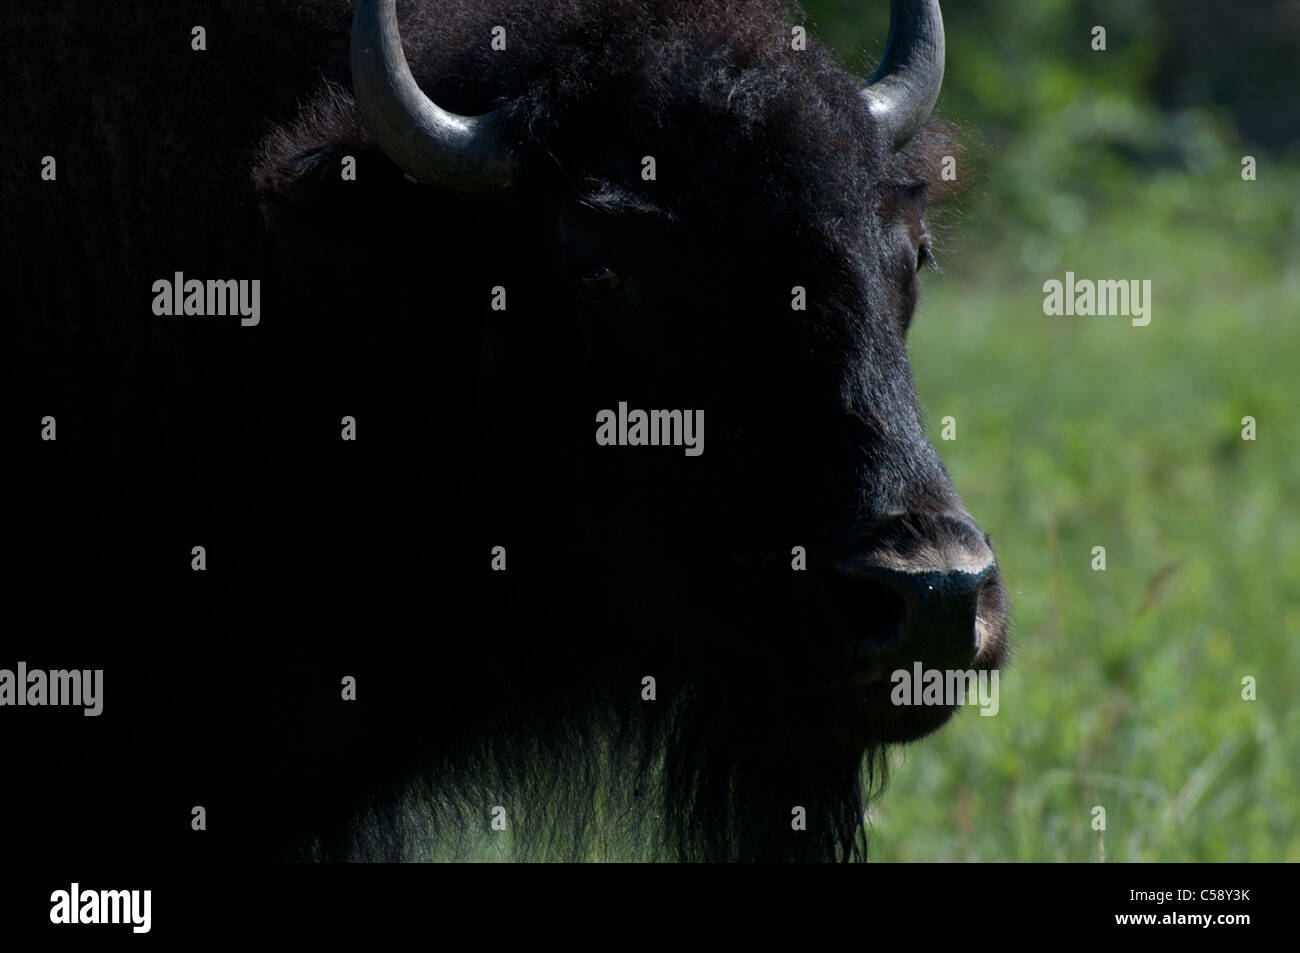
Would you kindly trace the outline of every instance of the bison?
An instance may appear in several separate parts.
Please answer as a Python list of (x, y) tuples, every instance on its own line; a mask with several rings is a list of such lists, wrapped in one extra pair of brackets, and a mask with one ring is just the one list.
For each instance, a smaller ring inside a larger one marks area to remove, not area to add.
[[(1007, 654), (1005, 594), (990, 540), (967, 512), (923, 432), (905, 349), (923, 266), (932, 259), (925, 207), (944, 191), (939, 164), (956, 149), (950, 129), (929, 118), (943, 79), (944, 34), (936, 0), (892, 0), (888, 44), (876, 74), (863, 82), (797, 30), (803, 15), (779, 0), (417, 0), (278, 5), (177, 3), (110, 13), (99, 29), (72, 4), (25, 5), (4, 14), (28, 93), (16, 100), (25, 172), (7, 177), (6, 253), (16, 268), (24, 344), (23, 411), (58, 420), (58, 437), (24, 452), (36, 515), (21, 526), (31, 600), (71, 580), (86, 597), (64, 607), (67, 631), (95, 619), (130, 620), (131, 632), (105, 661), (106, 709), (163, 763), (145, 775), (134, 840), (186, 856), (365, 860), (462, 858), (816, 860), (865, 858), (865, 802), (883, 781), (885, 750), (942, 726), (953, 705), (901, 706), (890, 700), (894, 670), (997, 670)], [(246, 297), (258, 281), (258, 321), (207, 312), (213, 283)], [(191, 806), (203, 805), (212, 839), (189, 829)], [(58, 165), (53, 181), (31, 172), (46, 154)], [(205, 289), (187, 314), (188, 281)]]

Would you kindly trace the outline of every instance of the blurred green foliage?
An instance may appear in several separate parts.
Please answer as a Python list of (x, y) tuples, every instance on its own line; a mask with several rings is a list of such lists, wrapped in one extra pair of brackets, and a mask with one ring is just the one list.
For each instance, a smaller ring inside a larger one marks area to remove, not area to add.
[[(1294, 421), (1300, 384), (1300, 172), (1294, 80), (1300, 56), (1300, 5), (1290, 0), (1252, 4), (1134, 0), (1099, 2), (973, 0), (947, 4), (948, 70), (939, 112), (970, 130), (976, 142), (965, 195), (937, 237), (944, 275), (928, 275), (909, 345), (928, 430), (970, 509), (995, 539), (1012, 599), (1015, 652), (995, 718), (964, 711), (939, 735), (899, 752), (891, 788), (872, 810), (872, 857), (888, 860), (1300, 861), (1297, 770), (1300, 759), (1300, 523), (1300, 450)], [(1070, 270), (1080, 277), (1152, 280), (1152, 324), (1135, 328), (1124, 318), (1044, 316), (1043, 282)], [(887, 3), (808, 3), (813, 32), (865, 77), (887, 33)], [(1092, 26), (1107, 27), (1107, 52), (1090, 49)], [(957, 418), (957, 440), (941, 441), (939, 419)], [(1241, 158), (1257, 157), (1257, 181), (1242, 180)], [(1091, 569), (1093, 546), (1107, 548), (1107, 570)], [(1258, 700), (1243, 701), (1241, 678), (1258, 681)], [(1246, 414), (1257, 419), (1257, 440), (1241, 439)], [(1091, 829), (1095, 806), (1106, 808), (1106, 831)]]
[[(977, 144), (971, 155), (979, 185), (1017, 217), (1042, 228), (1065, 206), (1048, 202), (1065, 187), (1080, 199), (1124, 199), (1133, 182), (1158, 171), (1207, 172), (1247, 153), (1300, 163), (1300, 108), (1297, 104), (1297, 77), (1300, 72), (1300, 2), (1293, 0), (1225, 3), (1220, 0), (965, 0), (944, 4), (947, 48), (946, 76), (938, 112), (974, 133)], [(883, 49), (888, 27), (888, 4), (882, 0), (814, 0), (805, 4), (815, 35), (837, 52), (845, 65), (868, 77)], [(1106, 51), (1092, 49), (1093, 27), (1106, 29)]]

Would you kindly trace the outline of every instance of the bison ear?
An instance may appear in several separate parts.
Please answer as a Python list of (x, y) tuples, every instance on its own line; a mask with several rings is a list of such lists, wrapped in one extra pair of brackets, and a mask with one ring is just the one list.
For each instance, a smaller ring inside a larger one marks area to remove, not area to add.
[(383, 198), (402, 189), (414, 189), (400, 170), (376, 147), (364, 144), (325, 143), (294, 151), (269, 151), (253, 173), (254, 185), (267, 226), (282, 242), (309, 232), (316, 240), (347, 241), (349, 236), (372, 234), (369, 227), (376, 208), (392, 207)]

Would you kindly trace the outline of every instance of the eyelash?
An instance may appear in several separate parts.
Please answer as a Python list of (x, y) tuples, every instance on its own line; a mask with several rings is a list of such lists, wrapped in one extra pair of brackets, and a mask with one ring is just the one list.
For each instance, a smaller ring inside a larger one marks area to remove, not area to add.
[(917, 272), (919, 272), (923, 266), (928, 265), (936, 272), (943, 273), (931, 249), (928, 245), (922, 245), (918, 250)]

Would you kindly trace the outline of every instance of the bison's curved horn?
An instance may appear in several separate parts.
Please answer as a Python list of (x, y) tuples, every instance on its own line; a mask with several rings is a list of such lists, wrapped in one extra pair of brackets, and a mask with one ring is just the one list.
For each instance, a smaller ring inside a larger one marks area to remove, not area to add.
[(938, 0), (891, 0), (890, 25), (886, 47), (881, 63), (862, 91), (870, 112), (895, 150), (905, 144), (928, 118), (938, 97), (943, 79), (945, 51), (943, 23)]
[(444, 110), (421, 92), (411, 73), (403, 51), (395, 9), (395, 0), (357, 0), (351, 36), (351, 62), (354, 93), (362, 116), (384, 153), (406, 172), (421, 183), (463, 191), (492, 191), (510, 185), (514, 168), (509, 142), (495, 112), (479, 116), (461, 116)]

